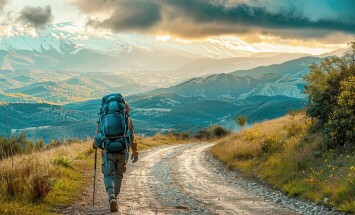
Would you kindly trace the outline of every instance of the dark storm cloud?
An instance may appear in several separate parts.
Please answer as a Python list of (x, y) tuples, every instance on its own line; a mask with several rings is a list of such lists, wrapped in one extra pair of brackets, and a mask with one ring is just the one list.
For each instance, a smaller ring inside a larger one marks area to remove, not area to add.
[(245, 33), (257, 30), (269, 33), (281, 33), (286, 34), (292, 30), (299, 30), (314, 31), (314, 34), (307, 34), (307, 36), (313, 37), (323, 36), (333, 32), (355, 33), (355, 1), (351, 0), (315, 0), (311, 1), (293, 0), (285, 0), (283, 1), (271, 0), (266, 1), (258, 0), (241, 1), (233, 0), (123, 0), (76, 0), (79, 7), (84, 11), (89, 12), (111, 10), (115, 11), (107, 20), (90, 20), (88, 24), (97, 27), (109, 28), (116, 32), (136, 30), (139, 31), (161, 32), (173, 34), (185, 37), (201, 37), (215, 35), (237, 33)]
[(51, 8), (48, 4), (48, 6), (40, 7), (36, 7), (26, 6), (22, 9), (20, 13), (19, 20), (34, 27), (38, 28), (42, 28), (49, 24), (53, 21), (53, 17)]
[(118, 1), (113, 4), (115, 8), (114, 12), (111, 17), (101, 22), (94, 20), (89, 20), (88, 24), (99, 27), (104, 27), (109, 28), (116, 32), (128, 30), (144, 30), (154, 26), (161, 20), (161, 16), (160, 12), (161, 10), (159, 5), (153, 2), (146, 0), (139, 1), (139, 0), (129, 0), (125, 1)]
[(2, 11), (4, 7), (7, 2), (7, 0), (0, 0), (0, 13)]

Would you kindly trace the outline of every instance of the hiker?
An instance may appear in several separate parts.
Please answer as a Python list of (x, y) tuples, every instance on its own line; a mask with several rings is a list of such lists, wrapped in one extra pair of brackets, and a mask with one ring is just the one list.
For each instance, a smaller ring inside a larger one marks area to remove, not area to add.
[(93, 147), (96, 149), (99, 148), (103, 149), (102, 156), (102, 172), (104, 175), (104, 184), (108, 195), (111, 212), (115, 212), (118, 211), (118, 206), (117, 201), (121, 186), (123, 175), (126, 171), (126, 167), (129, 156), (129, 147), (132, 151), (132, 155), (131, 157), (132, 163), (138, 161), (138, 157), (137, 144), (135, 140), (134, 126), (129, 115), (130, 109), (129, 105), (119, 93), (115, 94), (111, 94), (104, 97), (103, 96), (100, 113), (100, 119), (98, 123), (98, 128)]

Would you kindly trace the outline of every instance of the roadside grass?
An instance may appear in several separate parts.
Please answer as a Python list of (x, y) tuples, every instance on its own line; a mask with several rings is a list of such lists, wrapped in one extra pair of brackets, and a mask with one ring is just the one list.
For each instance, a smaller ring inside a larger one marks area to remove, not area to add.
[[(89, 180), (81, 176), (91, 168), (93, 162), (91, 156), (93, 151), (90, 147), (89, 141), (84, 141), (51, 148), (47, 150), (38, 151), (31, 154), (14, 156), (14, 159), (8, 158), (0, 161), (0, 214), (55, 214), (57, 209), (69, 205), (78, 194), (86, 187), (81, 186)], [(84, 156), (78, 158), (79, 153)]]
[[(92, 182), (93, 178), (92, 173), (94, 164), (92, 140), (86, 141), (79, 141), (52, 147), (39, 151), (35, 151), (30, 154), (19, 155), (0, 160), (0, 214), (58, 214), (64, 208), (69, 206), (78, 199)], [(137, 137), (139, 151), (163, 145), (180, 144), (188, 143), (192, 139), (186, 135), (176, 133), (172, 133), (167, 135), (158, 134), (152, 137)], [(100, 163), (99, 157), (97, 162)]]
[(239, 170), (246, 176), (256, 176), (277, 188), (292, 196), (297, 196), (311, 200), (334, 207), (339, 210), (348, 212), (355, 213), (355, 159), (354, 152), (349, 152), (340, 150), (328, 150), (324, 148), (323, 140), (321, 136), (310, 132), (310, 120), (302, 113), (293, 113), (281, 118), (256, 124), (252, 127), (230, 135), (220, 140), (211, 150), (212, 154), (226, 164), (229, 168)]
[(170, 133), (165, 135), (161, 134), (157, 134), (153, 136), (150, 137), (136, 136), (136, 138), (138, 145), (138, 150), (140, 151), (148, 149), (154, 147), (156, 147), (164, 145), (183, 144), (189, 143), (193, 141), (194, 142), (199, 142), (199, 140), (179, 134), (180, 133)]

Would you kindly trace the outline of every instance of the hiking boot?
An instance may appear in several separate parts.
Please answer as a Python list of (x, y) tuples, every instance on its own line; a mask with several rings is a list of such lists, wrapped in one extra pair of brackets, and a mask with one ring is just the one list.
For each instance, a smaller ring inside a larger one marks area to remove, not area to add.
[(118, 205), (115, 197), (113, 196), (111, 196), (110, 199), (109, 204), (110, 202), (110, 208), (111, 212), (117, 212), (118, 210)]

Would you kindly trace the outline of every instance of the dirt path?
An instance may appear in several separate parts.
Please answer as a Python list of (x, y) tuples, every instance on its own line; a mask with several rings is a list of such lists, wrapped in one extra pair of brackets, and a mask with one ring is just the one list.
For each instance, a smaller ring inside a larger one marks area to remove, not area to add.
[[(140, 160), (134, 164), (129, 164), (127, 173), (125, 175), (119, 202), (119, 212), (116, 214), (260, 214), (264, 215), (271, 214), (298, 214), (301, 212), (277, 201), (274, 202), (245, 186), (246, 182), (242, 179), (238, 179), (234, 180), (235, 176), (228, 176), (220, 171), (215, 165), (212, 165), (206, 153), (211, 144), (191, 144), (187, 145), (179, 145), (163, 147), (155, 149), (142, 153)], [(96, 200), (95, 208), (92, 205), (92, 186), (85, 192), (82, 200), (63, 211), (64, 214), (110, 214), (107, 198), (102, 179), (101, 168), (98, 169)]]

